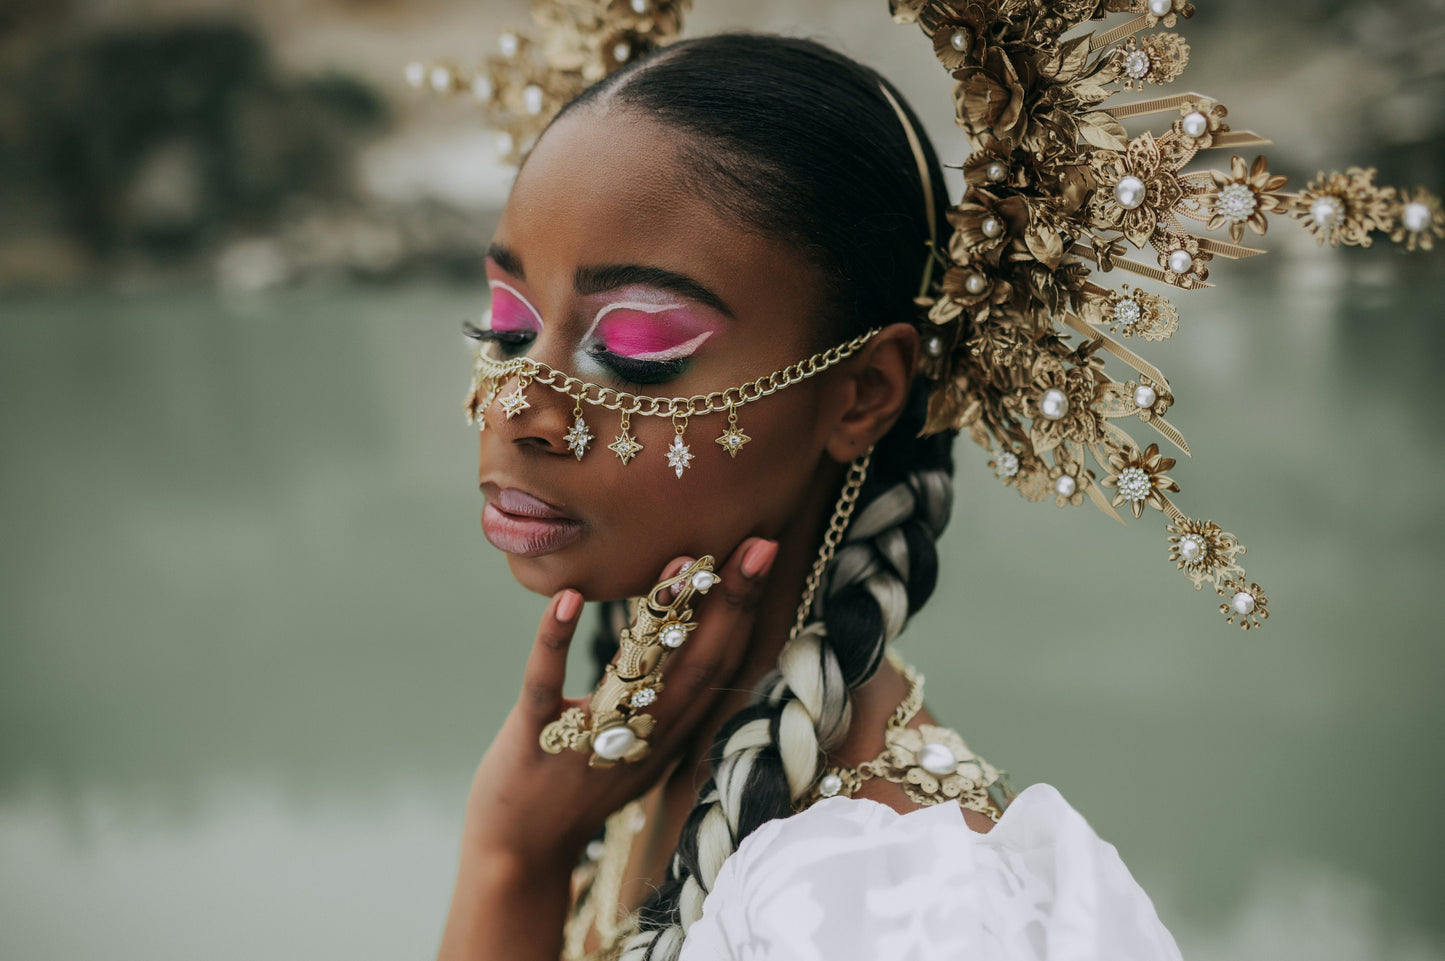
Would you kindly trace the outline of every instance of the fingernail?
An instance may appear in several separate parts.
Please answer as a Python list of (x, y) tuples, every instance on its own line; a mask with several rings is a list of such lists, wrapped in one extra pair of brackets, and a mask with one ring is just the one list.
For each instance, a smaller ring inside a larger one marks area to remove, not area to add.
[[(688, 569), (694, 562), (694, 558), (683, 558), (682, 562), (675, 572), (668, 576), (677, 576)], [(671, 587), (671, 593), (675, 596), (679, 594), (686, 582), (680, 581)]]
[(572, 621), (577, 615), (581, 607), (583, 599), (580, 593), (572, 589), (568, 589), (563, 591), (558, 601), (555, 614), (556, 620), (560, 623), (567, 623)]
[(777, 542), (764, 540), (754, 544), (748, 549), (743, 558), (741, 565), (742, 574), (750, 578), (761, 576), (770, 568), (778, 549)]

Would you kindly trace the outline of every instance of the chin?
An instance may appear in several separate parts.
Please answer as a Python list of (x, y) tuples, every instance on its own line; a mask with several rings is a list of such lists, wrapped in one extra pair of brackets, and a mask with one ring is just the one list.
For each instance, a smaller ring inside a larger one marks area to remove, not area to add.
[(566, 588), (578, 590), (587, 602), (624, 599), (641, 595), (650, 590), (661, 570), (661, 564), (653, 573), (629, 572), (616, 566), (586, 563), (572, 552), (563, 551), (555, 554), (529, 557), (512, 554), (507, 555), (509, 570), (516, 581), (527, 590), (549, 597)]

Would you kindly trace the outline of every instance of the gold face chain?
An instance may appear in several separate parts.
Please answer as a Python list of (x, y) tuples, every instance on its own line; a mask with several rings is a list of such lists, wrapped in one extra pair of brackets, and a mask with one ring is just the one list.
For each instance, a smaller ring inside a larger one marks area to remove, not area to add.
[[(486, 430), (488, 413), (495, 401), (509, 421), (532, 407), (525, 393), (532, 385), (541, 385), (573, 400), (573, 423), (566, 436), (567, 449), (581, 461), (595, 437), (583, 415), (583, 405), (618, 411), (621, 417), (620, 432), (608, 448), (627, 466), (644, 448), (629, 429), (632, 415), (670, 418), (676, 435), (666, 451), (666, 461), (680, 479), (695, 457), (684, 437), (690, 418), (713, 413), (727, 412), (727, 425), (714, 442), (733, 459), (752, 438), (738, 425), (737, 409), (823, 373), (855, 354), (880, 331), (874, 328), (850, 340), (738, 386), (687, 397), (665, 397), (634, 394), (589, 383), (542, 362), (523, 357), (504, 360), (491, 355), (484, 345), (478, 348), (465, 407), (470, 420), (482, 431)], [(513, 389), (503, 394), (504, 385), (514, 381)]]
[(877, 327), (842, 344), (833, 346), (802, 360), (738, 386), (688, 397), (665, 397), (633, 394), (583, 381), (545, 363), (522, 357), (504, 360), (492, 357), (484, 345), (477, 350), (471, 395), (467, 398), (469, 410), (473, 405), (473, 398), (483, 386), (499, 385), (514, 376), (521, 375), (520, 392), (532, 384), (543, 385), (578, 402), (632, 415), (665, 417), (696, 416), (744, 406), (820, 374), (853, 355), (880, 332)]

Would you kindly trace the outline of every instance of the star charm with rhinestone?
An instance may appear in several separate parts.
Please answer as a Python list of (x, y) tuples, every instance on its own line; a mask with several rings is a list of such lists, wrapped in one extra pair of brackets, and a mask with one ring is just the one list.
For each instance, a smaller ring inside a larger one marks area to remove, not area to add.
[(681, 435), (676, 435), (667, 453), (667, 462), (674, 470), (677, 477), (681, 478), (684, 472), (690, 465), (693, 456), (688, 445), (685, 444)]
[(621, 461), (625, 465), (642, 450), (643, 446), (624, 429), (607, 448), (614, 452)]
[(574, 453), (577, 459), (581, 460), (594, 437), (588, 428), (583, 418), (578, 414), (570, 430), (566, 433), (565, 437), (569, 451)]
[(499, 403), (505, 413), (506, 419), (509, 420), (531, 406), (526, 398), (523, 386), (519, 384), (513, 392), (502, 397)]
[(729, 425), (715, 441), (720, 446), (728, 453), (730, 457), (734, 457), (751, 438), (735, 425)]

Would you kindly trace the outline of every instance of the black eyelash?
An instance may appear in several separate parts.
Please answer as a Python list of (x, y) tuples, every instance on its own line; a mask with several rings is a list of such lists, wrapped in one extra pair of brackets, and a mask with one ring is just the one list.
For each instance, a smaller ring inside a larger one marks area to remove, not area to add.
[(476, 341), (486, 343), (498, 343), (508, 352), (516, 351), (530, 344), (535, 338), (535, 333), (530, 331), (501, 331), (480, 327), (468, 321), (463, 323), (462, 329), (465, 336)]
[(634, 384), (650, 385), (662, 383), (673, 379), (686, 372), (689, 366), (689, 358), (683, 358), (665, 361), (642, 361), (614, 354), (598, 343), (588, 350), (588, 355), (610, 369), (622, 379)]

